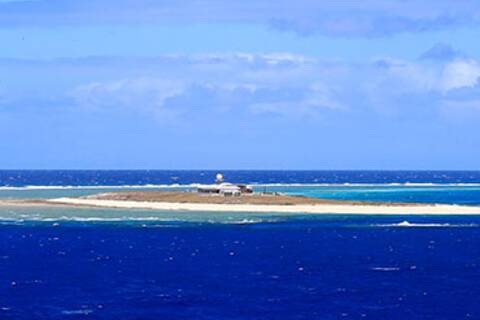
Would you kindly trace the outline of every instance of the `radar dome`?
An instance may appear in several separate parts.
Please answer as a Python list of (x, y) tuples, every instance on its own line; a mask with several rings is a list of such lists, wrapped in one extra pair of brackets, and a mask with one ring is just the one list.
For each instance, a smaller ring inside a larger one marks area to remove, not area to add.
[(223, 181), (223, 175), (219, 173), (216, 175), (216, 183), (222, 183)]

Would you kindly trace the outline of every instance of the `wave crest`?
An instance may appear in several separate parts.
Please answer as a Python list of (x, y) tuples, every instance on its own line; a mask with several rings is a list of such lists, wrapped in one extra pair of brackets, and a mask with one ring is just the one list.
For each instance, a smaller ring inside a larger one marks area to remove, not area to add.
[[(258, 188), (265, 187), (390, 187), (394, 186), (407, 187), (480, 187), (480, 183), (412, 183), (408, 182), (404, 183), (259, 183), (253, 182), (248, 184)], [(195, 188), (204, 185), (200, 183), (182, 184), (156, 184), (134, 185), (38, 185), (16, 186), (0, 186), (0, 190), (14, 191), (29, 190), (55, 190), (98, 189), (155, 189), (174, 188), (172, 189)]]
[(431, 227), (435, 228), (456, 227), (477, 227), (480, 225), (474, 223), (468, 224), (462, 224), (440, 223), (412, 223), (406, 220), (398, 223), (384, 224), (375, 224), (371, 226), (378, 227), (421, 227), (426, 228)]

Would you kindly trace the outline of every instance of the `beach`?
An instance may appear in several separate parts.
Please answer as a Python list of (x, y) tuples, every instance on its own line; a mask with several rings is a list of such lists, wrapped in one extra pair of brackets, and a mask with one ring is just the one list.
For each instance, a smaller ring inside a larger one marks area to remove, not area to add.
[(204, 211), (227, 212), (260, 212), (271, 213), (276, 212), (280, 213), (335, 214), (361, 214), (366, 215), (373, 214), (378, 215), (387, 214), (416, 215), (433, 214), (437, 215), (444, 214), (448, 215), (455, 214), (465, 214), (480, 215), (480, 207), (451, 205), (406, 205), (398, 206), (377, 204), (379, 205), (326, 204), (310, 205), (270, 205), (226, 204), (179, 203), (111, 200), (87, 199), (68, 198), (50, 199), (46, 202), (53, 204), (110, 208), (166, 210), (187, 211)]

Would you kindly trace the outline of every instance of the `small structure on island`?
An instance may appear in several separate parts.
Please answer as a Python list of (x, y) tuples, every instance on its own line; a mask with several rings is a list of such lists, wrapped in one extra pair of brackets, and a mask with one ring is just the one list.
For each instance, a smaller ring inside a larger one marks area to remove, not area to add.
[(215, 184), (207, 185), (201, 185), (197, 187), (197, 193), (213, 194), (217, 194), (225, 196), (239, 196), (243, 193), (252, 193), (253, 189), (250, 186), (242, 184), (236, 184), (228, 183), (224, 182), (224, 178), (222, 174), (218, 173), (215, 180)]

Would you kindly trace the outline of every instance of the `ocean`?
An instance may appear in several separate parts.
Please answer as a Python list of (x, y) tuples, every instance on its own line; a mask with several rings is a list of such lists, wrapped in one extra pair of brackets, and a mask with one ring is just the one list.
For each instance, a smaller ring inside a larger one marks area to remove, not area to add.
[[(2, 206), (0, 212), (0, 319), (480, 319), (480, 216), (407, 216), (299, 215), (271, 213), (170, 212), (164, 211), (45, 207), (14, 207)], [(480, 172), (438, 171), (222, 171), (227, 181), (253, 184), (255, 189), (333, 199), (480, 205)], [(0, 199), (41, 198), (84, 195), (115, 190), (189, 190), (199, 183), (211, 183), (217, 171), (0, 171)]]

